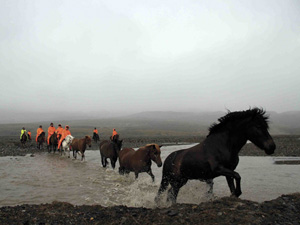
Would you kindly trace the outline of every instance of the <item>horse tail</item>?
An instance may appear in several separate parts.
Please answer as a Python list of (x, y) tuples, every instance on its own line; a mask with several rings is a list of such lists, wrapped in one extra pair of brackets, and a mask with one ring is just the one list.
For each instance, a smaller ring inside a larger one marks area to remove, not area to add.
[(159, 199), (160, 194), (166, 190), (172, 178), (173, 164), (174, 160), (176, 159), (177, 153), (178, 152), (172, 152), (165, 160), (163, 166), (162, 178), (159, 190), (158, 191), (157, 195), (155, 199), (156, 203)]

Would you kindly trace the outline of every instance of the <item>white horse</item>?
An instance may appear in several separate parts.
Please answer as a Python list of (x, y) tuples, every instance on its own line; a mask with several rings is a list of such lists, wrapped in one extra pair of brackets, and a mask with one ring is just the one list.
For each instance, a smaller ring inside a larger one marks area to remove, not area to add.
[(69, 154), (68, 157), (69, 159), (70, 157), (70, 145), (72, 142), (74, 138), (73, 136), (69, 135), (67, 135), (63, 141), (62, 144), (62, 148), (61, 155), (63, 151), (65, 156), (66, 152), (67, 150)]

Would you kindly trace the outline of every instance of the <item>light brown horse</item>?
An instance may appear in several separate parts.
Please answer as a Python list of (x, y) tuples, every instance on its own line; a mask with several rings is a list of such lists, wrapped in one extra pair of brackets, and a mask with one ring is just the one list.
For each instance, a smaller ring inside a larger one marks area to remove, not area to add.
[(77, 152), (81, 152), (80, 153), (82, 156), (81, 161), (85, 159), (85, 155), (84, 154), (87, 144), (90, 148), (91, 146), (92, 140), (90, 136), (85, 136), (84, 138), (80, 139), (74, 138), (70, 146), (73, 151), (73, 156), (76, 160), (77, 156)]
[(135, 178), (138, 178), (138, 174), (142, 172), (147, 172), (151, 177), (154, 183), (155, 176), (154, 178), (154, 176), (151, 169), (151, 160), (155, 162), (159, 168), (160, 167), (162, 166), (162, 163), (160, 155), (161, 153), (160, 146), (156, 144), (149, 144), (145, 146), (140, 148), (136, 151), (134, 149), (130, 148), (126, 148), (122, 149), (119, 153), (119, 164), (120, 162), (119, 173), (121, 174), (133, 172), (135, 173)]

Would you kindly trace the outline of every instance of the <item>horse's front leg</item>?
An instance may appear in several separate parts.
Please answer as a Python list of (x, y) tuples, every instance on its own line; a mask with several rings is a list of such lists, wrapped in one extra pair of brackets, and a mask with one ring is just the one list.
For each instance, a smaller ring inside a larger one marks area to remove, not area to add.
[[(232, 195), (233, 196), (239, 197), (242, 194), (241, 189), (241, 179), (240, 175), (236, 172), (226, 168), (222, 166), (217, 169), (217, 173), (220, 175), (226, 176), (227, 182)], [(236, 182), (236, 188), (234, 185), (234, 178)]]
[(153, 183), (155, 180), (155, 178), (152, 172), (151, 167), (150, 169), (147, 173), (151, 176), (152, 180)]
[(135, 173), (135, 179), (139, 178), (138, 177), (138, 173), (139, 174), (136, 170)]

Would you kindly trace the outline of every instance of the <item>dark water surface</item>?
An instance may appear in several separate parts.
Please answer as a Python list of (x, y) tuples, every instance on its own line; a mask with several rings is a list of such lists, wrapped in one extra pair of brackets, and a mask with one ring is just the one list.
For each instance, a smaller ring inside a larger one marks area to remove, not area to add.
[[(128, 176), (122, 176), (118, 174), (118, 163), (115, 171), (110, 167), (105, 169), (100, 166), (100, 152), (91, 150), (86, 152), (86, 161), (75, 160), (56, 154), (43, 153), (37, 154), (33, 157), (28, 156), (22, 157), (0, 157), (0, 206), (10, 205), (50, 203), (53, 201), (65, 201), (77, 205), (90, 204), (99, 204), (104, 206), (123, 205), (141, 207), (155, 207), (154, 199), (158, 189), (161, 178), (162, 168), (158, 168), (156, 164), (152, 164), (152, 169), (156, 179), (153, 184), (150, 177), (147, 173), (140, 174), (137, 181), (132, 173)], [(243, 193), (240, 198), (260, 202), (273, 199), (283, 194), (300, 192), (300, 165), (290, 165), (274, 164), (274, 157), (240, 157), (240, 162), (236, 170), (242, 177), (241, 181)], [(198, 203), (209, 200), (213, 196), (207, 196), (206, 193), (207, 188), (205, 183), (197, 181), (189, 181), (180, 191), (178, 197), (178, 203)], [(230, 196), (225, 177), (219, 177), (214, 180), (214, 197)], [(166, 158), (168, 154), (173, 151), (192, 146), (190, 145), (170, 146), (162, 147), (162, 161)]]

